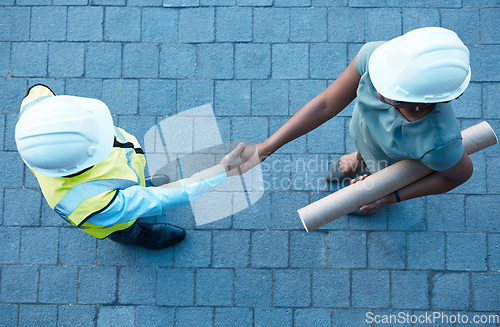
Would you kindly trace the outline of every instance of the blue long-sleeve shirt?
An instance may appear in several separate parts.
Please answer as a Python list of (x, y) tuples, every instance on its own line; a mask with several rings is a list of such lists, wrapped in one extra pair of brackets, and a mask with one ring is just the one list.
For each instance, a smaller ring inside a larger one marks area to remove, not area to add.
[(105, 227), (127, 222), (138, 218), (152, 216), (161, 215), (166, 209), (178, 207), (185, 205), (196, 199), (209, 190), (217, 186), (226, 180), (226, 170), (220, 165), (215, 166), (193, 175), (192, 177), (184, 179), (158, 187), (151, 187), (133, 186), (119, 191), (113, 202), (102, 212), (91, 217), (88, 221), (89, 223)]

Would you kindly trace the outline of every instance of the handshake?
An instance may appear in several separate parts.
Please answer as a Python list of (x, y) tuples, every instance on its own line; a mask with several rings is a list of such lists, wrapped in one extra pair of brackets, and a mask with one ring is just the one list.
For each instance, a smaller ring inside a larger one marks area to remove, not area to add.
[(220, 165), (222, 165), (226, 171), (227, 177), (241, 175), (258, 165), (267, 158), (267, 154), (265, 153), (263, 144), (252, 145), (248, 146), (241, 142), (233, 151), (228, 154), (221, 160)]

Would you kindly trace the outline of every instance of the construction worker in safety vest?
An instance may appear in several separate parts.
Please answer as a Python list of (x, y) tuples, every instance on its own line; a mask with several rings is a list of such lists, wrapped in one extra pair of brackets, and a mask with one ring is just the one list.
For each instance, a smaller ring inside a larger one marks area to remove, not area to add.
[(245, 146), (241, 143), (217, 165), (185, 179), (161, 187), (144, 178), (145, 156), (136, 138), (114, 125), (108, 108), (101, 100), (71, 96), (57, 96), (46, 86), (39, 84), (30, 88), (21, 105), (19, 119), (16, 125), (15, 136), (16, 144), (21, 157), (37, 178), (43, 194), (50, 207), (64, 219), (81, 230), (99, 239), (108, 238), (116, 242), (136, 245), (152, 249), (159, 249), (174, 245), (185, 238), (186, 232), (181, 228), (167, 224), (154, 224), (141, 222), (140, 218), (161, 215), (165, 209), (185, 205), (226, 180), (226, 177), (238, 174), (237, 166), (241, 164), (240, 154)]

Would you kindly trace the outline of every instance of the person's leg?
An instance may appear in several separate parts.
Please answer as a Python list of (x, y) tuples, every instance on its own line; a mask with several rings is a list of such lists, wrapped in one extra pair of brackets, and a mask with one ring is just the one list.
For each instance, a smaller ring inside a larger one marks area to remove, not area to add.
[(180, 242), (185, 238), (186, 233), (182, 228), (167, 224), (158, 224), (144, 223), (137, 220), (133, 225), (124, 230), (118, 231), (111, 234), (107, 237), (112, 241), (125, 244), (135, 245), (151, 249), (162, 249), (176, 244)]
[(359, 151), (355, 152), (351, 153), (343, 156), (333, 164), (325, 176), (325, 180), (328, 182), (333, 182), (342, 183), (345, 179), (350, 179), (357, 173), (367, 167)]

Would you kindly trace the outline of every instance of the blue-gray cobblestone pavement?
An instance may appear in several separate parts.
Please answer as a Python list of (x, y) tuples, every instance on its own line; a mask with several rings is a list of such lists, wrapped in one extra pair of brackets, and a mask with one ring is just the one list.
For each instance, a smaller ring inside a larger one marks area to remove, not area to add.
[[(162, 118), (205, 103), (213, 104), (223, 139), (262, 142), (310, 99), (327, 87), (343, 70), (365, 41), (390, 39), (416, 27), (441, 26), (455, 30), (471, 50), (472, 84), (453, 107), (464, 128), (486, 119), (500, 133), (500, 69), (500, 1), (494, 0), (77, 0), (0, 0), (0, 248), (0, 326), (389, 326), (380, 322), (366, 323), (367, 315), (444, 313), (450, 315), (499, 315), (500, 299), (500, 146), (473, 155), (475, 170), (471, 181), (447, 194), (421, 198), (384, 208), (370, 218), (345, 217), (309, 234), (304, 231), (295, 210), (332, 192), (319, 178), (328, 169), (328, 162), (355, 148), (346, 131), (352, 106), (317, 130), (289, 144), (267, 160), (266, 192), (255, 205), (222, 221), (196, 228), (190, 208), (176, 209), (163, 218), (188, 229), (188, 238), (176, 247), (156, 252), (97, 240), (69, 226), (48, 208), (34, 179), (15, 150), (14, 131), (19, 104), (31, 84), (44, 83), (57, 93), (100, 98), (109, 105), (117, 124), (142, 139), (146, 131)], [(428, 321), (390, 325), (431, 326)], [(301, 162), (309, 164), (307, 172), (297, 170)], [(306, 173), (315, 183), (301, 184)], [(452, 326), (437, 319), (435, 326)], [(477, 326), (499, 326), (497, 321)]]

